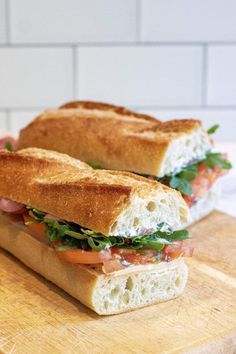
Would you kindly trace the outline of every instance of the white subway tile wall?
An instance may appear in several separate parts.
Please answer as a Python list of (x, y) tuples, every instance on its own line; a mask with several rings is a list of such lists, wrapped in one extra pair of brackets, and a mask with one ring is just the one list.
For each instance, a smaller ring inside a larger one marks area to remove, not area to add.
[[(1, 129), (5, 130), (6, 128), (7, 130), (7, 116), (6, 112), (1, 112), (0, 110), (0, 125)], [(1, 131), (0, 134), (1, 136)]]
[(210, 46), (208, 50), (209, 67), (207, 81), (208, 81), (207, 92), (207, 101), (208, 105), (220, 105), (218, 106), (236, 105), (236, 46)]
[(34, 119), (39, 115), (41, 114), (43, 110), (41, 109), (42, 110), (38, 110), (20, 111), (16, 111), (14, 110), (10, 112), (10, 118), (12, 125), (12, 132), (16, 138), (18, 134), (21, 129), (27, 125)]
[(141, 18), (142, 22), (141, 33), (141, 37), (143, 41), (159, 41), (164, 42), (168, 41), (173, 42), (185, 41), (194, 42), (236, 41), (236, 28), (235, 24), (236, 6), (235, 0), (200, 0), (196, 1), (182, 0), (142, 0), (141, 4), (142, 8)]
[(12, 42), (19, 43), (65, 43), (88, 42), (129, 42), (136, 40), (136, 20), (134, 15), (136, 11), (136, 0), (85, 0), (42, 0), (38, 1), (34, 0), (11, 0), (11, 5), (10, 10), (12, 15), (10, 36)]
[(0, 48), (0, 80), (1, 86), (0, 103), (0, 107), (29, 107), (60, 104), (64, 100), (71, 99), (73, 89), (72, 80), (72, 48)]
[(41, 111), (75, 99), (85, 99), (106, 101), (126, 105), (137, 110), (152, 113), (163, 119), (175, 117), (179, 118), (192, 116), (203, 120), (206, 128), (218, 121), (222, 128), (216, 136), (219, 140), (236, 140), (236, 24), (235, 20), (236, 8), (236, 0), (201, 0), (197, 1), (179, 0), (78, 0), (0, 0), (0, 129), (10, 128), (15, 134)]
[(146, 46), (129, 48), (130, 47), (106, 48), (102, 47), (96, 48), (80, 48), (77, 55), (78, 65), (78, 90), (77, 94), (82, 98), (87, 99), (91, 97), (98, 100), (115, 102), (120, 104), (131, 105), (164, 105), (172, 106), (185, 105), (197, 105), (201, 104), (201, 96), (202, 78), (201, 74), (202, 62), (202, 49), (199, 47), (184, 46), (172, 47), (167, 46), (163, 47), (152, 47)]
[(6, 15), (5, 1), (7, 0), (0, 0), (0, 43), (5, 43), (6, 41), (6, 18), (5, 13)]

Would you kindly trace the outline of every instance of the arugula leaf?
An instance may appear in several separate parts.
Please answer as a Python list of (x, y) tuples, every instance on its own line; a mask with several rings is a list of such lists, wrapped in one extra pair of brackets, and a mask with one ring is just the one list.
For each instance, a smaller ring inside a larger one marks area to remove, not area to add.
[(13, 152), (13, 150), (14, 150), (11, 142), (10, 141), (6, 141), (4, 145), (4, 148), (11, 152)]
[(185, 240), (189, 238), (189, 234), (188, 230), (177, 230), (179, 231), (175, 231), (172, 233), (166, 234), (168, 233), (162, 233), (162, 237), (168, 240), (169, 241)]
[(178, 190), (184, 195), (191, 195), (192, 193), (192, 187), (190, 183), (189, 182), (197, 177), (198, 172), (197, 168), (197, 164), (193, 164), (184, 168), (182, 171), (174, 175), (165, 176), (161, 178), (156, 178), (156, 180), (160, 182), (168, 185), (173, 188)]
[(209, 135), (214, 134), (219, 127), (219, 124), (216, 124), (214, 125), (207, 130), (207, 132)]
[(46, 234), (51, 244), (53, 244), (57, 241), (61, 241), (62, 245), (56, 247), (57, 250), (76, 249), (92, 249), (99, 251), (112, 247), (130, 248), (134, 249), (151, 248), (161, 252), (165, 244), (170, 244), (177, 240), (182, 240), (188, 238), (188, 233), (186, 230), (182, 230), (173, 232), (168, 232), (156, 231), (152, 234), (132, 237), (128, 239), (123, 237), (119, 237), (113, 236), (107, 237), (99, 233), (94, 232), (94, 231), (82, 228), (80, 225), (63, 221), (52, 220), (45, 217), (46, 214), (36, 209), (28, 207), (30, 216), (34, 218), (36, 223), (42, 223), (46, 225)]
[(198, 165), (204, 162), (209, 168), (214, 168), (216, 165), (223, 169), (228, 169), (232, 168), (232, 164), (227, 160), (223, 156), (221, 153), (213, 153), (209, 152), (204, 159), (200, 160), (193, 164), (184, 168), (182, 171), (176, 174), (165, 176), (161, 178), (156, 178), (156, 180), (169, 186), (180, 191), (184, 195), (192, 195), (192, 187), (189, 182), (197, 177), (198, 173)]
[(192, 187), (188, 180), (177, 176), (170, 177), (170, 187), (171, 187), (180, 191), (182, 194), (187, 195), (191, 195), (192, 193)]
[(94, 169), (103, 169), (103, 168), (100, 164), (92, 162), (88, 162), (86, 163)]
[(232, 168), (232, 164), (228, 161), (223, 158), (221, 154), (222, 153), (208, 153), (205, 160), (204, 161), (208, 167), (212, 168), (216, 166), (218, 166), (222, 168), (223, 169), (228, 169)]
[(65, 250), (77, 249), (77, 247), (72, 245), (66, 244), (59, 246), (56, 247), (56, 250), (64, 251)]
[(196, 165), (192, 165), (186, 168), (181, 172), (177, 175), (182, 179), (184, 179), (188, 181), (195, 179), (198, 173), (197, 167)]

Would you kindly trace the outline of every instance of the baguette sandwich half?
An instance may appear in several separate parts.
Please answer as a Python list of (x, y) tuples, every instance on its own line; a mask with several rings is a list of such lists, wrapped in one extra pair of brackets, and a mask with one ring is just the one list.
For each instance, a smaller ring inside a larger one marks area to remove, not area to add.
[(180, 193), (161, 184), (130, 173), (104, 170), (94, 170), (87, 164), (63, 154), (35, 148), (29, 148), (15, 152), (5, 150), (0, 150), (0, 209), (2, 213), (0, 220), (0, 246), (14, 255), (31, 268), (66, 291), (87, 306), (102, 315), (114, 314), (175, 298), (185, 289), (188, 271), (182, 256), (191, 256), (193, 250), (183, 244), (188, 235), (186, 230), (179, 230), (189, 219), (189, 210)]
[(122, 107), (97, 102), (75, 101), (66, 104), (55, 110), (51, 110), (44, 113), (20, 132), (19, 147), (23, 148), (33, 146), (63, 152), (88, 163), (95, 167), (131, 171), (159, 181), (180, 191), (188, 204), (192, 215), (192, 221), (196, 221), (206, 215), (214, 209), (220, 194), (219, 177), (226, 173), (231, 166), (226, 157), (218, 153), (211, 152), (212, 146), (212, 140), (202, 126), (200, 120), (187, 119), (162, 122), (150, 116), (130, 111)]

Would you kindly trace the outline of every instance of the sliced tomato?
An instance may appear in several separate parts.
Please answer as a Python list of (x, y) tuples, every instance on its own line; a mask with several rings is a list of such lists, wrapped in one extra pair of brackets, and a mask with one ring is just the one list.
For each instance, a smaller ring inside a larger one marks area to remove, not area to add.
[(99, 252), (95, 251), (87, 251), (80, 249), (69, 249), (71, 250), (67, 250), (59, 251), (61, 250), (56, 251), (59, 258), (64, 260), (65, 261), (70, 263), (89, 264), (98, 264), (108, 260), (112, 258), (112, 257), (109, 251), (105, 251), (105, 250)]
[[(40, 238), (45, 239), (47, 239), (46, 232), (46, 228), (45, 224), (36, 223), (38, 222), (35, 219), (28, 215), (28, 213), (24, 213), (23, 216), (24, 222), (29, 230), (34, 234)], [(29, 222), (34, 222), (32, 223), (26, 224)]]
[(165, 246), (162, 251), (164, 256), (166, 257), (167, 256), (171, 258), (171, 259), (175, 259), (181, 257), (181, 256), (190, 257), (193, 255), (193, 247), (185, 246), (183, 246), (183, 241), (176, 241), (175, 244), (169, 245), (165, 245)]
[(103, 262), (103, 266), (102, 268), (103, 272), (107, 274), (124, 269), (125, 267), (126, 266), (122, 265), (121, 261), (117, 259), (110, 259), (112, 260), (105, 261)]
[(215, 168), (210, 168), (203, 162), (198, 165), (197, 170), (198, 168), (198, 173), (197, 175), (190, 183), (192, 187), (193, 191), (192, 195), (188, 196), (183, 196), (186, 202), (189, 206), (190, 207), (193, 205), (197, 198), (201, 198), (205, 196), (207, 192), (212, 186), (215, 181), (220, 177), (227, 173), (227, 170), (223, 170), (221, 167), (217, 166), (213, 167)]
[(184, 195), (183, 198), (187, 204), (190, 209), (194, 204), (196, 199), (196, 198), (193, 194), (189, 196)]
[(122, 258), (126, 261), (130, 263), (137, 264), (141, 264), (143, 265), (149, 263), (151, 259), (148, 257), (144, 255), (136, 253), (137, 254), (124, 254)]
[(182, 248), (175, 247), (172, 245), (167, 245), (169, 246), (165, 246), (162, 252), (163, 252), (164, 256), (167, 256), (171, 258), (171, 259), (175, 259), (181, 257), (179, 256), (183, 256), (183, 252)]
[(154, 256), (155, 258), (157, 255), (157, 251), (149, 249), (144, 249), (137, 252), (137, 250), (129, 248), (126, 248), (112, 247), (111, 250), (112, 255), (116, 256), (117, 255), (123, 260), (125, 260), (130, 263), (139, 264), (146, 264), (152, 261)]
[(144, 249), (140, 251), (141, 254), (147, 256), (145, 257), (153, 258), (151, 257), (156, 257), (158, 255), (158, 251), (151, 249)]

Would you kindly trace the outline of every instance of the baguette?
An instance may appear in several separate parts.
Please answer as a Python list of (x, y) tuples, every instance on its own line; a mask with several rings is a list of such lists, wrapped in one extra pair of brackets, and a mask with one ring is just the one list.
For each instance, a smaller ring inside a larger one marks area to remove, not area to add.
[(166, 301), (174, 298), (182, 293), (186, 284), (188, 273), (188, 269), (183, 259), (177, 259), (171, 262), (164, 262), (154, 265), (150, 265), (129, 267), (126, 271), (119, 271), (110, 275), (103, 274), (99, 266), (91, 266), (87, 265), (71, 264), (61, 260), (57, 255), (54, 249), (42, 243), (25, 232), (20, 230), (6, 221), (4, 217), (0, 217), (0, 246), (15, 256), (26, 265), (52, 282), (64, 290), (85, 305), (101, 315), (106, 315), (115, 314), (156, 303)]
[(211, 147), (211, 142), (208, 136), (201, 126), (201, 122), (196, 120), (175, 120), (162, 123), (154, 119), (146, 119), (143, 115), (127, 113), (125, 109), (121, 113), (119, 107), (115, 109), (107, 109), (102, 105), (87, 102), (79, 105), (71, 103), (60, 109), (47, 111), (41, 115), (20, 132), (19, 143), (19, 148), (34, 147), (47, 149), (69, 154), (74, 157), (91, 164), (99, 165), (103, 168), (129, 171), (137, 173), (162, 177), (180, 169), (196, 159), (204, 158), (206, 153)]
[(142, 228), (155, 231), (159, 224), (163, 224), (163, 230), (178, 229), (190, 219), (189, 210), (180, 193), (161, 184), (127, 172), (94, 170), (86, 164), (68, 156), (54, 152), (35, 148), (29, 148), (16, 152), (9, 152), (5, 150), (0, 150), (0, 196), (17, 202), (29, 205), (68, 221), (76, 223), (84, 227), (103, 234), (107, 236), (111, 235), (128, 237), (142, 234)]
[(64, 104), (58, 108), (63, 109), (83, 109), (95, 111), (97, 110), (100, 111), (110, 111), (116, 113), (117, 113), (122, 116), (128, 116), (148, 120), (154, 122), (155, 122), (159, 121), (155, 118), (149, 115), (141, 113), (139, 113), (131, 111), (124, 107), (105, 103), (90, 101), (73, 101), (65, 104)]

